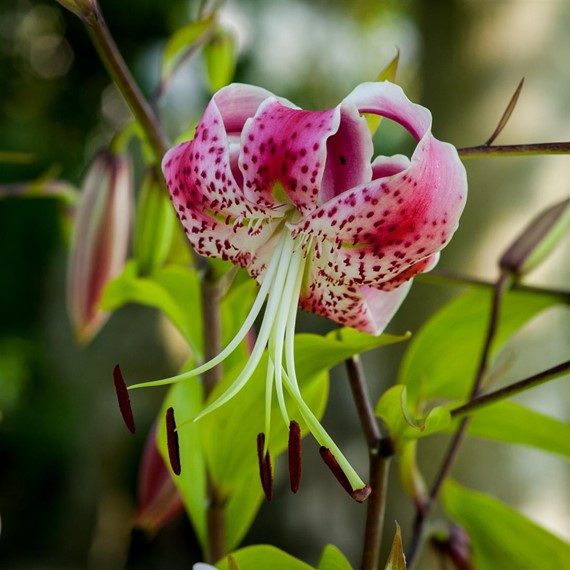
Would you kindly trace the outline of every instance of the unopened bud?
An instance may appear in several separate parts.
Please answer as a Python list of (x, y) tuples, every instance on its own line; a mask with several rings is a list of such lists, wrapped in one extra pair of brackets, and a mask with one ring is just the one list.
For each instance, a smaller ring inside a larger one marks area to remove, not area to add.
[(73, 328), (79, 341), (85, 343), (92, 339), (110, 315), (99, 307), (103, 290), (109, 281), (121, 273), (127, 257), (133, 206), (133, 191), (132, 170), (129, 158), (124, 155), (114, 155), (107, 151), (103, 151), (94, 158), (83, 181), (81, 196), (75, 216), (71, 249), (68, 268), (67, 301)]
[(534, 219), (530, 223), (503, 255), (499, 262), (500, 268), (517, 276), (521, 276), (529, 272), (542, 262), (550, 253), (565, 234), (570, 224), (570, 198), (545, 210)]
[(183, 503), (179, 492), (158, 450), (156, 438), (156, 425), (149, 434), (139, 472), (138, 495), (138, 509), (134, 522), (135, 526), (142, 528), (149, 532), (156, 532), (178, 513), (183, 510)]
[(447, 532), (447, 536), (434, 536), (431, 540), (431, 544), (440, 554), (445, 559), (452, 564), (450, 566), (456, 570), (474, 570), (474, 565), (472, 556), (470, 539), (465, 529), (457, 525), (451, 525)]

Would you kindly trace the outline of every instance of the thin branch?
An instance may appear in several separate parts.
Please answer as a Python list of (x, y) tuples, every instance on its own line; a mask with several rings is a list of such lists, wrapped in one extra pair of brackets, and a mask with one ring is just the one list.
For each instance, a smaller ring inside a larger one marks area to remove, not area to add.
[[(473, 285), (491, 288), (495, 288), (495, 283), (480, 278), (438, 270), (428, 273), (420, 274), (415, 277), (415, 280), (431, 284), (446, 285)], [(563, 303), (570, 304), (570, 291), (545, 288), (521, 284), (520, 282), (515, 282), (512, 286), (512, 290), (523, 292), (554, 297), (558, 299)]]
[(160, 170), (160, 161), (168, 149), (170, 144), (155, 114), (133, 78), (107, 26), (100, 10), (96, 13), (91, 22), (86, 28), (92, 40), (107, 71), (128, 105), (137, 121), (141, 125), (150, 146), (155, 156), (155, 163), (160, 175), (158, 180), (162, 180), (162, 174)]
[(367, 386), (364, 377), (364, 373), (360, 360), (357, 355), (345, 361), (348, 377), (353, 397), (364, 434), (369, 448), (375, 448), (378, 444), (381, 438), (381, 433), (375, 416), (374, 411), (368, 392)]
[(533, 155), (556, 154), (570, 154), (570, 142), (551, 142), (547, 143), (536, 143), (512, 145), (487, 145), (485, 144), (473, 147), (457, 148), (460, 157), (464, 159), (477, 158), (487, 156), (520, 156)]
[(361, 364), (359, 358), (355, 356), (345, 361), (351, 389), (360, 421), (369, 448), (369, 482), (371, 489), (371, 493), (367, 501), (367, 510), (361, 568), (365, 570), (376, 570), (378, 566), (385, 511), (390, 458), (392, 450), (388, 441), (382, 438), (374, 412)]
[(525, 379), (495, 391), (473, 399), (466, 404), (451, 410), (451, 414), (452, 418), (458, 418), (466, 416), (477, 410), (488, 406), (497, 402), (511, 397), (517, 394), (542, 384), (558, 378), (570, 371), (570, 360)]
[[(417, 510), (413, 526), (412, 538), (407, 558), (408, 562), (408, 568), (412, 568), (420, 547), (424, 531), (425, 522), (433, 504), (439, 496), (439, 492), (453, 465), (460, 447), (464, 439), (470, 418), (466, 415), (462, 420), (450, 444), (430, 491), (429, 497), (421, 509)], [(491, 347), (498, 327), (500, 308), (503, 294), (511, 282), (510, 274), (502, 273), (495, 284), (490, 317), (486, 336), (478, 368), (469, 399), (470, 402), (477, 397), (482, 387), (488, 365)]]

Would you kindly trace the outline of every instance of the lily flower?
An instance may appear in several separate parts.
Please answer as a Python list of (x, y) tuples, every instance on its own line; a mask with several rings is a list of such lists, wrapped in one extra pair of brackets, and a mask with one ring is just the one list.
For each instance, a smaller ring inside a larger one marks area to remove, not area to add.
[[(321, 456), (348, 492), (357, 500), (364, 500), (369, 491), (305, 403), (300, 392), (294, 361), (294, 337), (297, 307), (321, 315), (342, 325), (376, 335), (382, 332), (406, 296), (415, 275), (432, 269), (457, 227), (467, 194), (466, 173), (454, 147), (433, 137), (429, 110), (409, 101), (400, 87), (388, 82), (362, 83), (333, 110), (305, 111), (263, 89), (235, 83), (217, 92), (207, 107), (193, 139), (170, 150), (163, 159), (163, 169), (172, 200), (187, 237), (199, 255), (226, 259), (246, 269), (260, 284), (259, 293), (239, 333), (219, 355), (194, 370), (169, 379), (135, 386), (167, 384), (195, 376), (221, 363), (245, 337), (266, 302), (265, 313), (250, 359), (231, 387), (200, 414), (196, 420), (225, 404), (247, 383), (268, 348), (265, 433), (269, 435), (271, 403), (274, 389), (283, 419), (290, 427), (290, 472), (297, 473), (299, 431), (285, 404), (284, 387), (292, 397), (299, 413), (321, 446)], [(377, 114), (402, 124), (418, 142), (410, 160), (402, 155), (373, 157), (372, 137), (363, 114)], [(270, 497), (271, 469), (265, 434), (259, 434), (258, 447), (261, 477), (266, 494)]]

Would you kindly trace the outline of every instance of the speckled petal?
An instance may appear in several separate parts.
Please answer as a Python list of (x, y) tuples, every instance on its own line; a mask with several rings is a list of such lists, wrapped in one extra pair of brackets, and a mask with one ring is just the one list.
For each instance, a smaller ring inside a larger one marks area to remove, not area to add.
[(244, 191), (251, 201), (267, 207), (279, 207), (283, 205), (295, 205), (303, 214), (314, 209), (317, 203), (327, 155), (327, 139), (338, 130), (340, 118), (339, 108), (325, 111), (313, 112), (286, 107), (279, 100), (265, 100), (254, 118), (245, 125), (242, 135), (242, 152), (239, 163), (244, 177)]
[(199, 255), (224, 258), (243, 266), (263, 267), (264, 261), (255, 260), (257, 250), (269, 241), (279, 220), (263, 209), (248, 202), (233, 174), (240, 175), (236, 164), (237, 148), (229, 143), (221, 115), (214, 100), (208, 106), (193, 140), (179, 145), (169, 151), (163, 159), (163, 169), (172, 200), (187, 237)]
[(271, 97), (275, 97), (271, 92), (259, 87), (243, 84), (236, 83), (223, 88), (216, 93), (213, 98), (218, 109), (222, 117), (226, 133), (230, 136), (239, 136), (247, 119), (254, 116), (263, 101)]
[[(422, 265), (415, 265), (439, 251), (447, 244), (455, 230), (466, 200), (467, 186), (465, 171), (454, 147), (436, 140), (426, 129), (406, 169), (398, 170), (406, 164), (404, 159), (383, 159), (374, 163), (374, 175), (395, 170), (395, 174), (378, 178), (369, 183), (347, 191), (333, 199), (294, 226), (293, 235), (304, 233), (313, 236), (318, 243), (315, 263), (319, 266), (321, 274), (332, 282), (380, 287), (382, 282), (390, 281), (413, 266), (424, 272)], [(419, 123), (409, 127), (417, 133), (426, 126), (424, 113), (416, 112), (403, 113), (404, 120), (417, 116)], [(416, 106), (408, 101), (405, 110)]]
[(301, 292), (300, 307), (305, 310), (325, 317), (341, 325), (351, 327), (361, 331), (376, 335), (382, 332), (394, 315), (407, 294), (412, 282), (408, 281), (392, 291), (386, 292), (366, 286), (335, 286), (320, 278), (316, 275), (312, 275), (308, 282), (308, 286)]
[(428, 109), (410, 101), (399, 86), (385, 80), (384, 82), (371, 82), (360, 84), (343, 101), (352, 103), (359, 109), (360, 113), (366, 113), (377, 114), (392, 120), (402, 125), (419, 141), (431, 127), (431, 114)]

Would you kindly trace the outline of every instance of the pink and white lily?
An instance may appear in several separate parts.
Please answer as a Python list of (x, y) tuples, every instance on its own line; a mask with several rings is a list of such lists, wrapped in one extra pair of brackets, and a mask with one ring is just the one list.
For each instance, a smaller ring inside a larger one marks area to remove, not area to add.
[[(200, 414), (200, 418), (226, 403), (245, 385), (257, 367), (267, 347), (269, 356), (266, 393), (266, 434), (270, 429), (271, 400), (274, 387), (284, 421), (291, 423), (284, 397), (284, 385), (296, 403), (300, 414), (320, 444), (328, 450), (348, 480), (355, 497), (365, 498), (364, 484), (301, 398), (294, 362), (294, 336), (297, 306), (358, 330), (377, 335), (382, 332), (408, 293), (413, 276), (432, 269), (457, 227), (467, 194), (466, 173), (454, 147), (432, 137), (430, 111), (409, 101), (400, 87), (388, 82), (361, 84), (333, 110), (305, 111), (263, 89), (245, 85), (233, 84), (215, 93), (192, 140), (169, 150), (162, 164), (174, 206), (187, 236), (198, 254), (228, 260), (244, 268), (261, 284), (258, 296), (239, 333), (217, 357), (187, 374), (150, 384), (168, 383), (198, 375), (223, 361), (245, 337), (266, 301), (264, 317), (249, 361), (232, 386)], [(418, 142), (411, 159), (401, 155), (373, 158), (373, 142), (363, 113), (380, 115), (402, 124)]]

